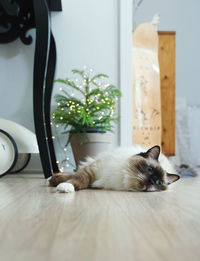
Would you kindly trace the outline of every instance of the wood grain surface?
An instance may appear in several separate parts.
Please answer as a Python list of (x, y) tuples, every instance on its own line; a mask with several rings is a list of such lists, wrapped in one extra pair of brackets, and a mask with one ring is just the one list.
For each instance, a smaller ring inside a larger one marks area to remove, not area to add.
[(158, 32), (159, 40), (159, 55), (160, 77), (161, 98), (162, 124), (162, 136), (161, 140), (162, 148), (163, 153), (169, 156), (175, 155), (175, 62), (176, 52), (175, 39), (176, 35), (175, 32), (160, 31)]
[(85, 190), (69, 194), (56, 193), (54, 188), (48, 187), (42, 176), (19, 175), (0, 178), (0, 257), (2, 261), (43, 261), (69, 261), (145, 261), (149, 260), (156, 261), (195, 261), (200, 260), (200, 178), (182, 179), (171, 187), (169, 191), (148, 193), (142, 192), (123, 192), (99, 190)]

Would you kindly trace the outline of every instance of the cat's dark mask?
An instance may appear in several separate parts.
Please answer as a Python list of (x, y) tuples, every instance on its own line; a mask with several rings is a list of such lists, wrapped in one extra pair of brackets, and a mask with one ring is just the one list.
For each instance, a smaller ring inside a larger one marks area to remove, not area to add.
[(138, 177), (138, 183), (141, 188), (140, 190), (145, 191), (153, 191), (166, 190), (169, 184), (170, 184), (176, 181), (180, 178), (177, 174), (171, 174), (166, 172), (161, 166), (158, 160), (159, 159), (160, 151), (160, 147), (156, 145), (145, 152), (142, 152), (132, 158), (133, 160), (132, 166), (133, 170), (136, 174), (136, 177)]

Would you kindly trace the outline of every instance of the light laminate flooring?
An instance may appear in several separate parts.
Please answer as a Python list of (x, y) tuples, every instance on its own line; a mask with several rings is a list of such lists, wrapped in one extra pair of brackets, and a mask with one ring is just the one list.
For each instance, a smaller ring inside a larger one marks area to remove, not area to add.
[(200, 177), (183, 179), (171, 186), (169, 191), (148, 193), (108, 191), (102, 190), (85, 190), (70, 194), (56, 193), (54, 188), (49, 188), (41, 175), (19, 175), (6, 176), (0, 179), (0, 261), (7, 261), (79, 261), (145, 261), (149, 260), (156, 261), (200, 261)]

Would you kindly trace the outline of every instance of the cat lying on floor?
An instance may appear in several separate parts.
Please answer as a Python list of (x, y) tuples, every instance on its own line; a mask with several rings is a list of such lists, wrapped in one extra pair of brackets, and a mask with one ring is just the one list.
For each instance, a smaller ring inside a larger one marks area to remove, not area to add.
[(130, 148), (119, 148), (112, 152), (103, 153), (94, 159), (88, 157), (84, 163), (83, 161), (75, 174), (56, 174), (49, 179), (50, 186), (57, 187), (58, 192), (72, 192), (90, 187), (95, 188), (130, 191), (159, 191), (166, 190), (170, 184), (176, 181), (180, 178), (175, 172), (175, 171), (167, 158), (160, 152), (160, 146), (155, 146), (143, 153), (144, 149), (140, 146), (134, 146)]

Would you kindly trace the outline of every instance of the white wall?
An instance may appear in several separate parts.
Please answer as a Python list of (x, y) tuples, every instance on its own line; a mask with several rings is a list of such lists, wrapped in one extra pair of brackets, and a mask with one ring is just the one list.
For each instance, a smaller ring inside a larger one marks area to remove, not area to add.
[(144, 0), (140, 6), (136, 14), (136, 22), (137, 24), (142, 22), (151, 21), (153, 16), (156, 12), (160, 12), (161, 21), (159, 26), (159, 30), (176, 31), (176, 97), (185, 97), (189, 105), (195, 105), (200, 104), (200, 83), (199, 79), (200, 63), (200, 28), (199, 26), (200, 22), (200, 18), (199, 14), (200, 10), (200, 1), (198, 0), (185, 1), (181, 0), (170, 0), (166, 1), (158, 0)]
[[(25, 126), (31, 130), (34, 130), (33, 121), (32, 91), (33, 79), (32, 73), (33, 69), (34, 43), (30, 46), (26, 46), (20, 42), (20, 40), (4, 45), (0, 45), (0, 117), (7, 119), (12, 120)], [(32, 35), (34, 36), (34, 32), (32, 31)]]

